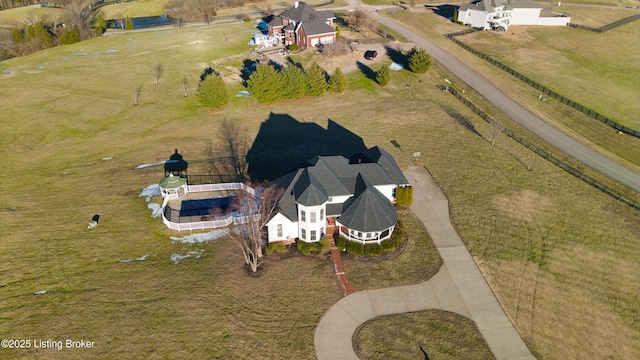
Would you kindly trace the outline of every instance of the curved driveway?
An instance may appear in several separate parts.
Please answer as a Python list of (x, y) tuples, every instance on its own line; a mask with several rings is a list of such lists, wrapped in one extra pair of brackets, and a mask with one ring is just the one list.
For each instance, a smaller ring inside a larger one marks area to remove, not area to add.
[[(317, 360), (357, 360), (352, 343), (352, 337), (357, 329), (362, 323), (379, 316), (433, 309), (454, 312), (473, 320), (497, 360), (531, 360), (535, 359), (505, 313), (464, 244), (450, 222), (448, 201), (444, 194), (424, 167), (413, 167), (404, 173), (414, 189), (414, 200), (411, 209), (425, 226), (443, 261), (443, 265), (435, 276), (425, 282), (413, 285), (356, 292), (343, 298), (331, 307), (321, 320), (316, 329), (314, 339)], [(430, 344), (425, 344), (428, 351)]]
[(633, 189), (640, 192), (640, 174), (633, 171), (613, 161), (583, 145), (529, 112), (493, 85), (487, 80), (435, 44), (393, 20), (376, 13), (379, 22), (392, 29), (413, 42), (419, 47), (423, 48), (436, 60), (490, 102), (497, 108), (518, 123), (559, 150), (612, 179)]

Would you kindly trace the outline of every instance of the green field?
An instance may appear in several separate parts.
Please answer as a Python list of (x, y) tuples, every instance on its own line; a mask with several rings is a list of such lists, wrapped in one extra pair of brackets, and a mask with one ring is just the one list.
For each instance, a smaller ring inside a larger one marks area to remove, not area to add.
[[(635, 129), (640, 129), (638, 117), (633, 115), (640, 113), (636, 94), (640, 91), (640, 83), (635, 79), (633, 61), (639, 54), (640, 44), (635, 34), (640, 25), (637, 21), (601, 34), (565, 27), (511, 27), (507, 33), (481, 32), (463, 36), (458, 39), (499, 60), (544, 85), (571, 99), (612, 118), (622, 124)], [(616, 136), (616, 130), (596, 121), (565, 105), (553, 100), (543, 102), (539, 100), (540, 92), (504, 71), (463, 49), (442, 35), (464, 30), (469, 27), (457, 25), (430, 11), (387, 11), (390, 16), (412, 28), (451, 53), (493, 82), (496, 86), (516, 100), (531, 112), (572, 136), (576, 136), (588, 146), (613, 158), (640, 172), (640, 139), (629, 136)], [(615, 46), (622, 40), (638, 45), (623, 51)], [(597, 18), (599, 13), (594, 10), (583, 10), (583, 17)], [(587, 53), (579, 46), (586, 43), (603, 45), (602, 47), (590, 46)], [(466, 84), (458, 83), (454, 86), (466, 88)]]
[[(262, 278), (247, 277), (234, 245), (227, 239), (197, 246), (172, 242), (169, 236), (182, 236), (163, 227), (150, 213), (139, 191), (163, 177), (160, 166), (135, 170), (136, 166), (166, 160), (176, 147), (190, 164), (189, 174), (206, 173), (212, 148), (215, 153), (221, 119), (235, 120), (251, 140), (281, 114), (295, 120), (291, 131), (307, 129), (313, 123), (326, 130), (330, 123), (361, 137), (367, 146), (379, 145), (391, 152), (403, 168), (414, 164), (426, 166), (448, 197), (454, 224), (515, 325), (538, 358), (640, 358), (640, 291), (638, 287), (640, 252), (640, 214), (575, 179), (503, 136), (493, 146), (486, 140), (489, 128), (452, 97), (436, 88), (444, 77), (457, 81), (437, 63), (428, 74), (417, 76), (405, 71), (393, 72), (391, 84), (383, 89), (359, 72), (348, 74), (351, 87), (345, 94), (267, 105), (236, 96), (223, 111), (212, 112), (200, 107), (195, 96), (198, 76), (207, 65), (219, 71), (234, 93), (241, 88), (239, 74), (243, 59), (248, 58), (253, 24), (226, 24), (227, 42), (217, 27), (114, 35), (0, 62), (0, 156), (2, 160), (0, 203), (1, 238), (0, 243), (0, 338), (57, 340), (68, 339), (96, 341), (95, 349), (63, 353), (64, 358), (214, 358), (229, 359), (314, 358), (313, 333), (322, 314), (343, 295), (329, 261), (297, 257), (270, 260)], [(59, 358), (61, 353), (33, 350), (0, 350), (2, 358)], [(466, 93), (473, 101), (535, 144), (536, 140), (470, 91)], [(276, 133), (272, 139), (273, 149), (304, 148), (295, 138), (279, 139)], [(190, 251), (202, 255), (173, 264), (169, 256)], [(161, 62), (166, 69), (157, 87), (153, 83), (152, 68)], [(180, 82), (185, 75), (191, 80), (190, 96), (183, 98)], [(93, 214), (101, 214), (100, 226), (89, 232), (86, 227)], [(143, 85), (139, 106), (133, 107), (132, 90)], [(145, 261), (119, 262), (146, 256)], [(415, 161), (411, 156), (415, 151), (423, 154)], [(396, 140), (402, 147), (394, 148), (389, 141)]]

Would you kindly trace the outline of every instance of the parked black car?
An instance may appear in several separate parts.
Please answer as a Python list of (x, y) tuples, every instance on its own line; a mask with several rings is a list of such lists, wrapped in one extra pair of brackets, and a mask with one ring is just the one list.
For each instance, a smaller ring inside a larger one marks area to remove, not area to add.
[(368, 60), (372, 60), (376, 58), (378, 54), (377, 51), (373, 50), (366, 50), (364, 54), (364, 58)]

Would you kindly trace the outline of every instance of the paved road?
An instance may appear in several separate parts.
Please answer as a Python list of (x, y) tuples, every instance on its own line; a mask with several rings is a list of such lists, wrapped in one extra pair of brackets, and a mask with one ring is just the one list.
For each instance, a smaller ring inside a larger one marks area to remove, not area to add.
[(438, 46), (409, 29), (390, 19), (376, 13), (379, 22), (387, 26), (413, 42), (418, 46), (425, 49), (430, 55), (509, 117), (536, 135), (561, 151), (588, 166), (618, 182), (640, 192), (640, 174), (633, 171), (588, 148), (537, 117), (521, 106), (493, 85), (487, 80)]
[[(427, 281), (416, 285), (361, 291), (354, 293), (343, 298), (331, 307), (321, 320), (315, 332), (314, 341), (316, 355), (319, 360), (358, 360), (352, 345), (352, 336), (360, 324), (379, 316), (404, 313), (432, 309), (454, 312), (473, 320), (498, 360), (531, 360), (535, 359), (505, 313), (468, 251), (450, 222), (448, 200), (424, 167), (412, 167), (404, 174), (414, 188), (414, 201), (411, 209), (424, 224), (443, 260), (443, 265), (437, 274)], [(428, 342), (425, 346), (428, 352), (429, 346)]]

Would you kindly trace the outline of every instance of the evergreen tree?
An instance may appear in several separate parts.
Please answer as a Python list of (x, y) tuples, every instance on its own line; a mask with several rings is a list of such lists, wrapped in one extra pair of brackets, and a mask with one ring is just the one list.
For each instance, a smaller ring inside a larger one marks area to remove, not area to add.
[(390, 69), (388, 65), (383, 65), (381, 69), (376, 73), (376, 81), (382, 86), (387, 86), (390, 81), (391, 76)]
[(95, 20), (94, 29), (96, 36), (100, 36), (104, 34), (107, 28), (107, 24), (106, 20), (102, 14), (99, 14), (96, 18)]
[(282, 87), (282, 97), (285, 99), (297, 99), (301, 97), (305, 94), (306, 86), (305, 77), (301, 70), (296, 66), (290, 65), (281, 70), (280, 75)]
[(129, 16), (126, 16), (126, 22), (125, 29), (128, 30), (132, 30), (133, 28), (133, 24)]
[(44, 26), (41, 22), (37, 22), (37, 23), (27, 26), (26, 33), (30, 41), (33, 41), (37, 46), (40, 49), (50, 48), (53, 47), (53, 42), (51, 34)]
[(419, 49), (415, 47), (409, 52), (408, 62), (409, 68), (412, 72), (417, 73), (424, 73), (428, 71), (430, 67), (431, 63), (431, 58), (424, 49)]
[(73, 26), (63, 31), (60, 36), (60, 44), (62, 45), (66, 45), (76, 43), (80, 41), (80, 33), (79, 29), (75, 26)]
[(327, 89), (327, 83), (324, 71), (321, 67), (314, 62), (305, 72), (306, 77), (307, 89), (306, 94), (312, 96), (321, 96)]
[(345, 77), (341, 69), (338, 67), (330, 78), (329, 81), (329, 89), (331, 92), (338, 93), (342, 93), (346, 90), (347, 86), (347, 82)]
[(277, 71), (272, 66), (265, 64), (259, 64), (256, 68), (247, 81), (247, 88), (258, 101), (265, 103), (274, 103), (282, 99), (282, 91), (281, 80)]
[(13, 31), (13, 38), (14, 42), (19, 44), (27, 41), (24, 36), (24, 35), (20, 29), (16, 28), (14, 28)]
[(230, 96), (225, 83), (217, 73), (212, 73), (204, 78), (201, 82), (198, 92), (198, 96), (201, 104), (209, 108), (219, 109), (224, 106), (229, 102)]

